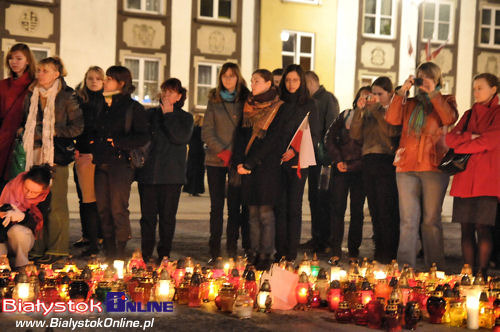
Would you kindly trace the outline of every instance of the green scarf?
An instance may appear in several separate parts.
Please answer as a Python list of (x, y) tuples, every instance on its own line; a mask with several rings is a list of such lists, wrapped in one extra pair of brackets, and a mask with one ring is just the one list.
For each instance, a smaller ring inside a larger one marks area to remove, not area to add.
[(410, 116), (408, 123), (408, 132), (409, 134), (413, 132), (418, 136), (420, 136), (422, 132), (422, 128), (425, 126), (426, 120), (427, 115), (432, 112), (433, 106), (427, 93), (421, 91), (414, 97), (417, 103)]

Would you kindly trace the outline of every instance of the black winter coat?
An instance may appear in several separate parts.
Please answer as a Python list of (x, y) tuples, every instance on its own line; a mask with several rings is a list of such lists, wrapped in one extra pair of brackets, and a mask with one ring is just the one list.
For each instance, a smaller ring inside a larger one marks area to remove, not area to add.
[(325, 137), (325, 147), (332, 162), (333, 167), (337, 170), (337, 163), (342, 162), (346, 163), (348, 172), (352, 172), (361, 171), (362, 143), (351, 138), (348, 130), (345, 125), (345, 116), (347, 111), (343, 111), (332, 124)]
[(81, 109), (83, 113), (84, 121), (84, 130), (82, 134), (76, 138), (76, 143), (75, 148), (81, 153), (91, 153), (90, 141), (93, 141), (94, 139), (96, 128), (96, 123), (98, 116), (102, 111), (104, 109), (105, 101), (101, 91), (94, 92), (85, 87), (89, 99), (85, 102), (80, 96), (77, 96), (78, 101)]
[(146, 184), (184, 184), (186, 181), (186, 163), (187, 145), (190, 141), (193, 130), (193, 116), (189, 113), (184, 111), (180, 108), (175, 107), (172, 113), (163, 114), (161, 107), (150, 109), (150, 120), (152, 136), (152, 142), (151, 151), (144, 166), (136, 171), (136, 178), (139, 183)]
[(316, 150), (316, 156), (318, 164), (326, 165), (330, 163), (326, 155), (326, 151), (324, 150), (323, 141), (325, 137), (327, 131), (330, 127), (333, 122), (339, 114), (339, 106), (338, 102), (336, 98), (333, 94), (329, 92), (321, 85), (318, 90), (314, 93), (313, 97), (316, 101), (318, 111), (318, 115), (320, 134), (320, 141)]
[[(280, 108), (280, 115), (279, 119), (274, 119), (279, 121), (279, 127), (281, 139), (280, 146), (282, 153), (284, 153), (291, 140), (307, 114), (309, 113), (309, 121), (313, 145), (316, 147), (321, 139), (320, 127), (316, 103), (313, 99), (309, 99), (305, 104), (299, 104), (297, 98), (296, 94), (288, 94), (281, 97), (285, 102)], [(298, 155), (296, 154), (292, 159), (282, 165), (289, 167), (298, 165)]]
[[(105, 102), (103, 111), (98, 117), (96, 124), (96, 134), (94, 142), (91, 146), (93, 157), (93, 161), (96, 165), (103, 164), (129, 163), (128, 156), (128, 151), (145, 145), (150, 138), (148, 115), (143, 106), (128, 95), (119, 94), (112, 97), (112, 104), (110, 108)], [(133, 112), (132, 124), (130, 132), (126, 134), (125, 125), (126, 112), (128, 108), (132, 108)], [(107, 140), (108, 139), (113, 139), (113, 144)]]
[(244, 203), (248, 205), (272, 205), (276, 204), (281, 192), (280, 160), (284, 149), (279, 129), (281, 110), (281, 106), (263, 138), (256, 138), (246, 156), (245, 155), (245, 149), (252, 135), (252, 128), (246, 127), (242, 127), (241, 123), (237, 128), (235, 134), (233, 153), (231, 162), (232, 167), (236, 168), (238, 164), (244, 164), (245, 168), (251, 170), (251, 174), (247, 175), (242, 175), (242, 194)]

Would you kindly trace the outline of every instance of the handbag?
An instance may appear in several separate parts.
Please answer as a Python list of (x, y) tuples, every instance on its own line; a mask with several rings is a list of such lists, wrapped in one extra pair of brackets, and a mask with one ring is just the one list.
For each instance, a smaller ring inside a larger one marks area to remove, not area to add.
[(54, 137), (54, 163), (58, 165), (65, 166), (69, 164), (74, 161), (75, 149), (75, 144), (73, 138), (59, 137)]
[[(438, 169), (450, 175), (456, 174), (465, 170), (469, 159), (470, 159), (471, 154), (461, 154), (455, 153), (453, 149), (450, 148), (439, 164)], [(466, 131), (471, 117), (472, 111), (468, 115), (463, 131)]]
[[(130, 164), (133, 169), (142, 168), (145, 164), (151, 150), (151, 140), (150, 140), (144, 144), (144, 145), (134, 149), (130, 150), (128, 153)], [(126, 134), (130, 133), (132, 125), (133, 115), (133, 108), (129, 107), (126, 112), (125, 125), (125, 132)]]
[(230, 167), (228, 171), (228, 185), (233, 187), (237, 187), (241, 186), (242, 178), (241, 174), (238, 173), (236, 168), (232, 167)]
[(9, 167), (8, 172), (8, 180), (12, 179), (21, 173), (25, 171), (26, 161), (26, 154), (23, 146), (22, 137), (17, 137), (14, 142), (14, 147), (11, 155)]

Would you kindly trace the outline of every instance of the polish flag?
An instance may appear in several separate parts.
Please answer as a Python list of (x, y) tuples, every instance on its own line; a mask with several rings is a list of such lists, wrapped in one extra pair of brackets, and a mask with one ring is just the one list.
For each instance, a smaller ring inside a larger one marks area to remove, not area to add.
[(297, 152), (298, 150), (298, 157), (297, 174), (300, 179), (301, 177), (301, 169), (316, 165), (316, 162), (313, 143), (309, 124), (308, 113), (302, 122), (297, 130), (288, 146), (287, 150), (291, 147)]
[(447, 40), (431, 53), (431, 58), (433, 59), (437, 57), (437, 56), (440, 52), (446, 45), (448, 41), (449, 40)]
[(414, 50), (413, 47), (410, 36), (408, 36), (408, 52), (409, 56), (411, 56)]
[(431, 47), (430, 39), (428, 39), (428, 40), (425, 47), (426, 59), (426, 61), (430, 61), (432, 60)]

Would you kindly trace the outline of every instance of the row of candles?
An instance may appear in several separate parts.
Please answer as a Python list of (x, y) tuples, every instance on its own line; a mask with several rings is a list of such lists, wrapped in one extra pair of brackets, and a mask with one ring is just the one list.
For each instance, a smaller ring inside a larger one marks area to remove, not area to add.
[[(339, 323), (353, 323), (374, 328), (385, 328), (390, 331), (398, 331), (403, 327), (414, 330), (422, 317), (435, 324), (445, 323), (457, 327), (466, 326), (470, 329), (487, 328), (500, 332), (500, 278), (492, 278), (489, 283), (480, 273), (474, 278), (470, 268), (466, 264), (459, 275), (447, 275), (433, 266), (429, 272), (416, 273), (406, 265), (401, 271), (396, 262), (383, 266), (365, 259), (359, 264), (352, 262), (347, 270), (341, 268), (335, 260), (331, 261), (330, 273), (321, 267), (315, 255), (311, 261), (306, 254), (297, 268), (292, 262), (281, 261), (277, 267), (299, 275), (299, 279), (294, 291), (297, 304), (295, 310), (308, 310), (312, 308), (329, 307)], [(51, 265), (41, 265), (38, 270), (32, 263), (20, 273), (12, 273), (6, 256), (0, 257), (0, 298), (11, 298), (31, 301), (37, 298), (45, 302), (68, 301), (87, 301), (92, 297), (104, 303), (108, 291), (125, 291), (133, 301), (140, 303), (174, 301), (181, 305), (200, 307), (204, 303), (213, 301), (222, 312), (232, 312), (240, 318), (249, 318), (254, 310), (265, 312), (271, 312), (273, 296), (269, 280), (261, 280), (262, 271), (257, 271), (242, 258), (225, 262), (219, 257), (213, 269), (205, 268), (195, 265), (190, 257), (174, 261), (164, 258), (160, 265), (146, 264), (138, 250), (129, 261), (115, 260), (111, 266), (102, 263), (94, 256), (82, 271), (70, 259), (61, 270), (53, 270)]]

